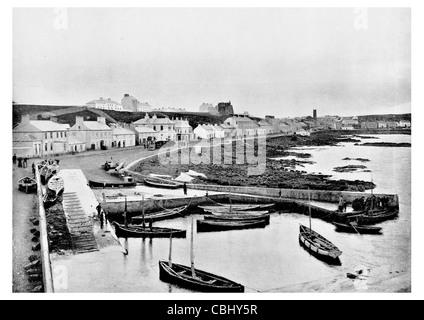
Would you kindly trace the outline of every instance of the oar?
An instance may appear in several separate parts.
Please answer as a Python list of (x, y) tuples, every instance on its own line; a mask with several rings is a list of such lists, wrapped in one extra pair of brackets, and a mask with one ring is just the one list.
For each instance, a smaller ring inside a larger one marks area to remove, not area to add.
[(348, 224), (349, 222), (349, 226), (350, 224), (358, 234), (361, 235), (361, 234), (349, 220)]

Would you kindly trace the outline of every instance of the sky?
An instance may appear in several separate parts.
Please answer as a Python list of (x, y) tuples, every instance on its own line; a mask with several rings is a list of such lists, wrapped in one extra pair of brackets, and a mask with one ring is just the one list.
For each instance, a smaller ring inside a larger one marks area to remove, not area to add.
[(318, 116), (330, 114), (343, 116), (411, 112), (411, 13), (409, 8), (373, 8), (365, 9), (343, 8), (96, 8), (55, 9), (51, 8), (15, 8), (13, 12), (13, 100), (18, 103), (62, 105), (83, 105), (90, 100), (102, 97), (120, 102), (124, 94), (128, 93), (155, 107), (177, 107), (196, 112), (202, 103), (218, 103), (230, 100), (236, 113), (248, 112), (256, 116), (274, 115), (278, 117), (290, 117), (312, 115), (312, 110), (317, 108)]

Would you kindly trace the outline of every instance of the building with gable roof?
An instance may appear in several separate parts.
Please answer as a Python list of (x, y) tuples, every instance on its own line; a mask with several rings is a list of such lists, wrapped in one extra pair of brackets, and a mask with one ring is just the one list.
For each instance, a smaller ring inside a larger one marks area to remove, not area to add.
[(224, 122), (226, 124), (231, 125), (243, 131), (243, 134), (247, 136), (254, 136), (256, 133), (259, 126), (257, 123), (248, 117), (244, 116), (245, 117), (236, 116), (235, 116), (227, 118)]
[(84, 121), (84, 118), (80, 116), (76, 116), (76, 124), (69, 129), (69, 135), (75, 138), (76, 140), (85, 142), (86, 149), (96, 150), (99, 149), (104, 149), (112, 146), (112, 129), (106, 125), (105, 117), (97, 117), (97, 121)]
[(135, 132), (125, 128), (117, 126), (116, 124), (111, 124), (112, 130), (112, 147), (115, 147), (120, 148), (135, 146), (136, 142), (136, 136)]
[(68, 151), (67, 140), (68, 131), (65, 125), (48, 120), (31, 120), (29, 115), (23, 115), (20, 122), (13, 130), (13, 149), (15, 154), (25, 157), (42, 157), (57, 154), (65, 153)]
[(163, 118), (158, 118), (155, 114), (151, 117), (146, 113), (145, 117), (138, 120), (132, 123), (132, 128), (134, 129), (142, 127), (150, 128), (155, 132), (154, 136), (156, 139), (156, 141), (166, 142), (167, 141), (175, 141), (176, 138), (175, 123), (167, 117)]
[(194, 135), (193, 133), (193, 129), (190, 125), (188, 120), (184, 120), (180, 117), (173, 120), (175, 125), (176, 137), (176, 141), (181, 141), (188, 142), (192, 140)]

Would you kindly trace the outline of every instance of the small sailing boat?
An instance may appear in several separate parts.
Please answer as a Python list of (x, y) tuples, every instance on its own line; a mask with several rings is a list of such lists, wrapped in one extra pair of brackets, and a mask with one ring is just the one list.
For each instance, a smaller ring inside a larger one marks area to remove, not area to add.
[(309, 212), (309, 228), (301, 224), (300, 227), (299, 237), (299, 241), (303, 247), (313, 255), (319, 259), (334, 264), (340, 264), (339, 256), (343, 253), (335, 245), (318, 233), (312, 229), (311, 222), (311, 214), (310, 199), (309, 188), (308, 190)]
[(169, 261), (159, 260), (159, 276), (160, 280), (178, 285), (192, 290), (206, 292), (244, 292), (244, 286), (226, 278), (207, 272), (197, 269), (195, 269), (194, 264), (193, 231), (193, 218), (191, 221), (190, 255), (191, 259), (191, 267), (179, 264), (177, 264), (172, 262), (172, 234), (170, 239)]

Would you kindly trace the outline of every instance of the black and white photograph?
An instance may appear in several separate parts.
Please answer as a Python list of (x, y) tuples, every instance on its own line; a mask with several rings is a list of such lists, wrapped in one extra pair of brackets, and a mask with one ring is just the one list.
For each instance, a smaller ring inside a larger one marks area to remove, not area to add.
[[(351, 7), (224, 7), (124, 7), (11, 7), (11, 85), (4, 108), (12, 111), (12, 122), (4, 125), (12, 142), (3, 167), (12, 166), (10, 211), (10, 227), (11, 272), (7, 290), (10, 294), (25, 293), (37, 300), (38, 294), (134, 294), (141, 299), (155, 293), (168, 298), (189, 297), (207, 293), (209, 299), (221, 299), (227, 292), (232, 299), (241, 300), (249, 296), (277, 299), (294, 293), (315, 294), (317, 299), (326, 294), (413, 294), (412, 260), (421, 258), (412, 254), (412, 222), (412, 192), (411, 169), (412, 132), (421, 123), (412, 119), (411, 74), (411, 17), (414, 9), (406, 6)], [(168, 314), (181, 312), (176, 305)]]

